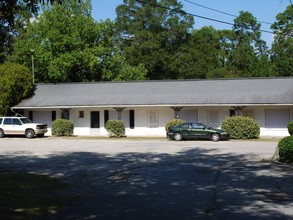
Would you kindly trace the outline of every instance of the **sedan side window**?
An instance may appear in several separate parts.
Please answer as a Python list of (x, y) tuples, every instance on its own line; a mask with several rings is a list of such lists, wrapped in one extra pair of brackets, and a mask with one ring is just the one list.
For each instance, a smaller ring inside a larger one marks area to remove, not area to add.
[(192, 123), (191, 126), (192, 129), (203, 129), (204, 127), (202, 124)]
[(183, 124), (182, 123), (181, 128), (187, 128), (185, 129), (189, 128), (189, 124)]

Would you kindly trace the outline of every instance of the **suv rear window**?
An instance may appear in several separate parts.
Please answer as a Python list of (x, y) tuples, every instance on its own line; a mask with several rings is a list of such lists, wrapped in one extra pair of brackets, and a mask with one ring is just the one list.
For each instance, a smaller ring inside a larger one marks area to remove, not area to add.
[(3, 118), (0, 118), (0, 126), (2, 124)]

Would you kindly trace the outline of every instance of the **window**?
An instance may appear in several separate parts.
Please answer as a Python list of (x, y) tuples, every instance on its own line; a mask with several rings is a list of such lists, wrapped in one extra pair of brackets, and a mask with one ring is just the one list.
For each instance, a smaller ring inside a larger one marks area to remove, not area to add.
[(287, 126), (290, 120), (290, 110), (288, 109), (266, 109), (265, 112), (265, 124), (266, 128), (287, 128)]
[(51, 113), (51, 117), (52, 121), (56, 120), (56, 111), (52, 111)]
[(15, 118), (12, 119), (12, 124), (15, 125), (22, 125), (22, 124), (19, 119)]
[(187, 123), (180, 125), (181, 128), (185, 128), (188, 129), (189, 128), (189, 124)]
[(195, 123), (191, 123), (193, 124), (190, 124), (190, 128), (195, 129), (202, 129), (205, 127), (201, 124)]
[(32, 122), (33, 120), (33, 111), (29, 111), (29, 118)]
[(79, 111), (79, 118), (84, 118), (84, 111)]
[[(248, 117), (255, 119), (255, 113), (254, 109), (243, 109), (242, 111), (242, 115)], [(235, 110), (234, 109), (230, 109), (230, 117), (235, 116), (236, 114)]]
[(104, 126), (106, 126), (106, 124), (109, 119), (109, 110), (104, 110)]
[(4, 123), (2, 124), (7, 125), (11, 125), (12, 123), (12, 122), (11, 118), (5, 118), (4, 121)]
[(129, 113), (129, 123), (130, 129), (134, 129), (135, 125), (135, 115), (134, 110), (130, 110)]
[(158, 111), (149, 111), (148, 114), (148, 127), (151, 128), (158, 128), (159, 126), (159, 116)]
[(91, 128), (100, 128), (100, 115), (99, 111), (95, 111), (91, 112)]
[(2, 124), (3, 119), (1, 117), (0, 120), (0, 124)]

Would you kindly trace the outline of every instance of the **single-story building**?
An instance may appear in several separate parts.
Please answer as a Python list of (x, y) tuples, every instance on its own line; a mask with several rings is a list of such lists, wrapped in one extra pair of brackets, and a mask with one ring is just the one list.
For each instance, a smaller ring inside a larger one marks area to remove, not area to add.
[(244, 115), (252, 117), (259, 123), (261, 130), (261, 136), (288, 136), (287, 126), (288, 122), (293, 120), (293, 77), (285, 78), (262, 78), (238, 79), (191, 80), (145, 81), (123, 82), (73, 83), (43, 84), (37, 84), (34, 93), (30, 98), (23, 100), (11, 109), (21, 113), (37, 122), (43, 122), (48, 124), (50, 135), (51, 122), (58, 118), (68, 118), (75, 124), (74, 135), (87, 135), (104, 136), (108, 135), (104, 125), (108, 120), (119, 119), (124, 121), (127, 136), (165, 136), (165, 125), (170, 119), (178, 118), (188, 121), (205, 123), (218, 129), (225, 117), (236, 115)]

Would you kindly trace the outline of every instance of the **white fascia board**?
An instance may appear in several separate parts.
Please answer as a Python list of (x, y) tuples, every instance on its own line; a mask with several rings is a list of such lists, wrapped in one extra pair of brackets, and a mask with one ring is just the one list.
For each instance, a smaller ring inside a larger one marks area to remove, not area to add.
[(107, 108), (126, 107), (130, 108), (133, 107), (174, 107), (178, 106), (183, 107), (225, 107), (244, 106), (293, 106), (293, 103), (273, 104), (271, 103), (261, 104), (253, 103), (255, 104), (241, 103), (234, 104), (236, 103), (218, 104), (185, 104), (181, 103), (183, 104), (162, 104), (142, 105), (123, 105), (119, 104), (115, 105), (101, 105), (97, 106), (93, 105), (81, 106), (46, 106), (38, 107), (34, 106), (24, 107), (19, 106), (17, 107), (13, 107), (10, 109), (51, 109), (74, 108)]

